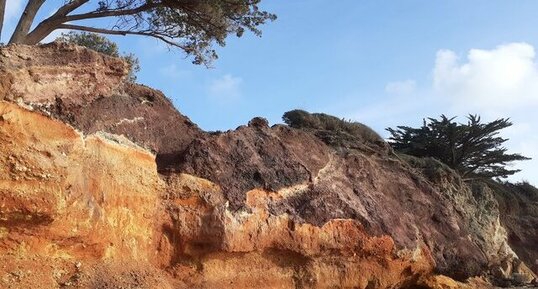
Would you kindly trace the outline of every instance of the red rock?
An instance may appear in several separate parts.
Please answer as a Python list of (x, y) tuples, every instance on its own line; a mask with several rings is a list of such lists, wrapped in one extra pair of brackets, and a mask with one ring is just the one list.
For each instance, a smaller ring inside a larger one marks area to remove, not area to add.
[[(0, 49), (0, 213), (0, 288), (53, 288), (64, 286), (83, 288), (398, 288), (487, 288), (488, 284), (477, 279), (462, 283), (465, 278), (492, 272), (513, 280), (530, 280), (536, 276), (524, 264), (537, 253), (529, 241), (535, 236), (535, 230), (523, 231), (526, 220), (521, 210), (488, 187), (470, 187), (448, 168), (431, 160), (404, 161), (382, 143), (367, 143), (362, 140), (329, 132), (303, 131), (280, 125), (269, 127), (261, 118), (233, 131), (212, 134), (203, 132), (178, 112), (162, 94), (149, 88), (125, 82), (126, 65), (122, 62), (79, 47), (51, 44), (40, 46), (10, 46)], [(459, 281), (432, 273), (438, 271)], [(523, 241), (514, 243), (514, 235)]]

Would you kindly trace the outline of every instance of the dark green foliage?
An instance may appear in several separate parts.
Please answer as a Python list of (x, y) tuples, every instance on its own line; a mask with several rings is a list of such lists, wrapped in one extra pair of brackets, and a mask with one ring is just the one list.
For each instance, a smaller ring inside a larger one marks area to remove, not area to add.
[(91, 33), (81, 32), (80, 33), (71, 31), (67, 33), (63, 33), (55, 40), (86, 47), (95, 51), (111, 56), (116, 57), (120, 56), (118, 47), (116, 43), (112, 41), (107, 38), (95, 33)]
[(382, 138), (377, 133), (367, 126), (358, 122), (353, 122), (342, 119), (323, 113), (309, 113), (303, 110), (293, 110), (286, 112), (283, 116), (283, 121), (291, 127), (301, 129), (310, 129), (337, 132), (341, 132), (368, 142), (383, 142)]
[(67, 33), (63, 33), (56, 40), (85, 47), (104, 54), (114, 57), (122, 58), (125, 61), (130, 65), (130, 68), (128, 76), (128, 80), (132, 82), (136, 82), (136, 74), (140, 69), (139, 61), (137, 57), (132, 53), (120, 55), (118, 47), (116, 43), (112, 41), (105, 37), (95, 33), (77, 32), (71, 32)]
[[(40, 42), (54, 31), (60, 29), (75, 31), (81, 31), (113, 35), (131, 35), (149, 37), (162, 41), (170, 46), (183, 51), (189, 56), (193, 56), (193, 63), (208, 65), (218, 57), (213, 45), (224, 46), (227, 35), (235, 35), (240, 38), (247, 30), (258, 36), (262, 34), (258, 26), (276, 19), (275, 15), (260, 8), (260, 0), (158, 0), (65, 0), (61, 1), (27, 0), (27, 4), (9, 42), (34, 45)], [(37, 23), (33, 23), (46, 1), (57, 8), (49, 17)], [(105, 21), (86, 21), (92, 19), (102, 19)]]
[(473, 115), (468, 115), (468, 122), (464, 124), (455, 122), (453, 118), (448, 118), (443, 115), (438, 119), (428, 118), (419, 129), (405, 126), (399, 126), (395, 129), (390, 128), (386, 129), (392, 134), (389, 142), (396, 151), (419, 157), (434, 157), (459, 172), (464, 177), (472, 176), (479, 177), (492, 178), (496, 177), (503, 178), (520, 171), (506, 168), (508, 164), (514, 161), (530, 159), (518, 154), (508, 154), (506, 149), (501, 145), (508, 140), (498, 136), (499, 130), (513, 125), (508, 119), (498, 119), (489, 123), (481, 123), (480, 117)]
[(509, 183), (505, 183), (504, 185), (512, 189), (510, 190), (513, 191), (523, 195), (532, 200), (537, 201), (538, 201), (538, 188), (535, 187), (526, 181), (520, 181), (522, 182), (514, 183), (515, 184)]
[[(217, 57), (216, 51), (210, 47), (213, 42), (221, 46), (225, 46), (225, 38), (230, 34), (234, 34), (238, 37), (242, 36), (247, 29), (258, 36), (262, 35), (258, 27), (268, 21), (276, 20), (275, 15), (262, 10), (258, 6), (261, 0), (230, 0), (226, 1), (218, 0), (192, 1), (185, 2), (168, 0), (148, 12), (146, 16), (147, 29), (157, 36), (162, 36), (174, 40), (166, 43), (180, 48), (194, 57), (194, 64), (208, 64)], [(182, 41), (175, 41), (177, 39)]]

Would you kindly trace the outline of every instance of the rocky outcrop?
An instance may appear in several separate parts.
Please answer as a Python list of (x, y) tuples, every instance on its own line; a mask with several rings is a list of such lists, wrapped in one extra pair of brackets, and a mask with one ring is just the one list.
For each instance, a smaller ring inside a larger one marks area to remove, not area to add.
[(81, 263), (92, 265), (95, 260), (128, 260), (149, 261), (155, 258), (155, 245), (152, 238), (159, 227), (160, 201), (158, 192), (163, 185), (156, 172), (154, 156), (121, 137), (104, 134), (84, 136), (65, 124), (10, 103), (0, 102), (0, 212), (0, 256), (4, 265), (0, 269), (0, 283), (2, 288), (26, 288), (31, 287), (54, 288), (66, 282), (64, 275), (79, 268)]
[(92, 101), (101, 96), (110, 95), (120, 90), (125, 76), (128, 71), (128, 66), (118, 58), (107, 57), (83, 48), (55, 43), (48, 45), (44, 45), (36, 50), (33, 46), (15, 45), (4, 47), (0, 51), (1, 83), (1, 91), (2, 98), (14, 101), (21, 101), (44, 105), (51, 105), (58, 98), (65, 102), (80, 104)]
[(362, 146), (350, 147), (334, 146), (333, 142), (325, 143), (313, 134), (279, 125), (273, 127), (249, 125), (230, 132), (208, 136), (191, 144), (177, 162), (177, 171), (206, 178), (222, 186), (224, 198), (234, 211), (249, 210), (246, 204), (247, 192), (253, 189), (260, 188), (279, 193), (285, 197), (268, 202), (268, 210), (274, 215), (287, 214), (297, 222), (321, 226), (335, 219), (353, 219), (363, 225), (367, 233), (373, 236), (387, 235), (392, 237), (397, 247), (412, 249), (424, 245), (432, 254), (439, 272), (461, 280), (483, 273), (493, 266), (498, 266), (507, 258), (512, 260), (515, 256), (507, 242), (506, 232), (499, 222), (499, 212), (492, 194), (474, 195), (472, 191), (454, 172), (437, 162), (433, 164), (439, 168), (438, 175), (428, 175), (420, 166), (413, 167), (387, 150), (363, 150)]
[(426, 248), (417, 248), (413, 250), (396, 250), (393, 240), (387, 236), (376, 237), (368, 235), (361, 224), (352, 220), (335, 219), (320, 226), (295, 222), (286, 214), (275, 215), (268, 212), (268, 203), (287, 197), (279, 193), (255, 189), (246, 193), (245, 210), (236, 212), (230, 210), (219, 187), (208, 181), (188, 175), (182, 174), (169, 179), (167, 207), (172, 221), (167, 225), (168, 239), (176, 241), (167, 244), (173, 253), (167, 264), (174, 273), (189, 278), (180, 278), (189, 287), (220, 288), (328, 288), (335, 287), (388, 288), (412, 286), (422, 276), (427, 275), (433, 268), (433, 261)]
[[(250, 288), (254, 283), (260, 288), (286, 288), (302, 286), (323, 288), (342, 285), (383, 288), (411, 284), (432, 270), (433, 264), (427, 250), (418, 247), (415, 251), (396, 251), (392, 239), (387, 236), (374, 237), (368, 235), (360, 224), (352, 220), (333, 220), (320, 227), (296, 223), (287, 215), (273, 215), (268, 212), (267, 203), (283, 196), (261, 190), (247, 191), (246, 205), (250, 212), (232, 213), (218, 186), (206, 180), (183, 174), (175, 175), (163, 181), (157, 175), (154, 156), (121, 137), (105, 134), (84, 136), (62, 123), (9, 103), (0, 102), (1, 123), (0, 134), (2, 145), (1, 199), (0, 224), (2, 228), (0, 243), (4, 267), (0, 271), (3, 284), (6, 288), (77, 286), (110, 285), (112, 289), (119, 284), (164, 288), (162, 283), (136, 283), (137, 276), (172, 284), (179, 282), (188, 287), (223, 288), (232, 284), (236, 288)], [(146, 264), (142, 267), (168, 269), (179, 276), (176, 280), (154, 270), (141, 269), (133, 264)], [(99, 268), (104, 265), (113, 270), (104, 274)], [(36, 269), (35, 264), (48, 264), (47, 269)], [(130, 267), (127, 276), (121, 276)]]
[(122, 60), (106, 56), (84, 48), (60, 43), (41, 45), (38, 50), (31, 46), (13, 45), (0, 49), (0, 99), (15, 102), (59, 119), (75, 127), (85, 133), (90, 134), (101, 131), (124, 136), (157, 154), (158, 164), (163, 167), (190, 143), (196, 137), (203, 134), (197, 126), (175, 109), (170, 101), (160, 92), (141, 85), (126, 82), (128, 67)]
[(0, 287), (5, 288), (443, 288), (488, 288), (487, 282), (475, 278), (465, 284), (452, 280), (481, 275), (487, 278), (500, 273), (509, 281), (517, 277), (529, 283), (536, 276), (516, 257), (527, 252), (523, 245), (514, 249), (510, 238), (521, 220), (507, 221), (499, 215), (508, 209), (489, 191), (467, 186), (454, 172), (433, 160), (409, 159), (396, 155), (382, 142), (366, 143), (359, 138), (339, 135), (329, 131), (307, 131), (280, 125), (271, 127), (261, 118), (254, 119), (246, 126), (223, 133), (204, 133), (177, 111), (161, 93), (142, 86), (125, 82), (125, 66), (122, 62), (79, 47), (55, 43), (36, 47), (15, 45), (0, 49), (0, 235)]
[(514, 272), (516, 278), (524, 280), (528, 277), (517, 274), (521, 267), (530, 267), (534, 272), (538, 272), (538, 189), (526, 183), (514, 184), (500, 184), (492, 182), (485, 186), (478, 186), (477, 191), (481, 193), (487, 191), (494, 195), (499, 207), (500, 222), (507, 232), (509, 245), (523, 262), (517, 262), (513, 264), (506, 262), (502, 265), (502, 269), (498, 273), (499, 277), (509, 284), (511, 279), (510, 272)]

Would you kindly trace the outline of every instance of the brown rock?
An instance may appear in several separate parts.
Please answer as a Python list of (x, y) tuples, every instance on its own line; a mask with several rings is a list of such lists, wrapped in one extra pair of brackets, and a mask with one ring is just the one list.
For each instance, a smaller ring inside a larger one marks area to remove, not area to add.
[(110, 95), (121, 88), (128, 70), (128, 65), (119, 59), (106, 56), (84, 48), (60, 43), (43, 44), (37, 50), (34, 46), (21, 45), (10, 45), (0, 49), (0, 72), (2, 99), (16, 100), (20, 99), (25, 102), (42, 105), (52, 105), (57, 97), (77, 105), (86, 102), (90, 102), (98, 97)]
[[(262, 288), (294, 287), (301, 283), (315, 289), (342, 285), (363, 288), (375, 283), (376, 288), (389, 288), (397, 284), (412, 283), (420, 276), (431, 271), (433, 264), (427, 249), (417, 249), (413, 252), (396, 252), (391, 237), (370, 237), (358, 222), (350, 220), (334, 220), (321, 227), (295, 223), (286, 215), (271, 215), (267, 209), (267, 203), (284, 197), (276, 193), (254, 190), (247, 193), (246, 204), (250, 212), (229, 212), (226, 201), (219, 196), (219, 187), (205, 180), (185, 175), (170, 181), (167, 189), (157, 175), (153, 156), (123, 138), (110, 135), (83, 136), (66, 125), (12, 104), (0, 102), (0, 113), (3, 119), (0, 129), (0, 141), (18, 145), (2, 146), (2, 155), (9, 156), (2, 160), (1, 217), (3, 230), (7, 231), (0, 241), (1, 256), (8, 267), (0, 270), (0, 276), (14, 276), (1, 279), (5, 287), (23, 288), (27, 286), (45, 288), (68, 283), (80, 288), (96, 286), (106, 288), (133, 286), (140, 288), (157, 288), (157, 281), (169, 284), (176, 282), (195, 283), (204, 288), (222, 288), (235, 281), (234, 288), (247, 288), (256, 283)], [(183, 276), (188, 270), (190, 262), (201, 262), (203, 270), (192, 272), (189, 278), (172, 281), (152, 266), (169, 267), (178, 276)], [(48, 264), (53, 268), (32, 273), (11, 271), (15, 268), (28, 268), (37, 264)], [(163, 215), (165, 207), (169, 218)]]
[(456, 281), (448, 277), (441, 275), (432, 275), (420, 279), (418, 283), (422, 288), (433, 289), (491, 289), (495, 288), (486, 281), (480, 278), (472, 278), (468, 280), (464, 283)]
[[(396, 252), (391, 238), (387, 236), (370, 237), (358, 222), (351, 220), (334, 220), (321, 227), (305, 224), (297, 224), (286, 215), (272, 215), (267, 210), (267, 203), (285, 197), (277, 193), (272, 193), (260, 190), (254, 190), (247, 193), (246, 205), (250, 210), (235, 213), (228, 210), (226, 204), (212, 201), (205, 201), (203, 197), (189, 196), (189, 192), (200, 192), (200, 186), (216, 191), (214, 186), (201, 179), (183, 174), (175, 183), (175, 187), (180, 187), (183, 191), (180, 199), (168, 198), (169, 211), (174, 212), (171, 217), (173, 221), (168, 230), (172, 232), (168, 240), (180, 240), (180, 243), (172, 243), (174, 257), (171, 261), (172, 269), (177, 276), (187, 276), (192, 286), (200, 286), (204, 288), (223, 288), (229, 286), (236, 288), (294, 288), (304, 286), (310, 288), (348, 287), (367, 288), (390, 288), (414, 283), (420, 276), (431, 272), (433, 262), (426, 248), (418, 248), (413, 251), (404, 251)], [(201, 270), (188, 269), (199, 261)]]
[(199, 128), (187, 118), (177, 112), (170, 101), (160, 92), (141, 85), (125, 82), (129, 66), (120, 59), (107, 56), (85, 48), (58, 42), (38, 46), (12, 45), (0, 48), (0, 98), (20, 103), (59, 119), (88, 134), (103, 131), (114, 134), (123, 135), (139, 145), (156, 153), (159, 167), (163, 169), (171, 162), (197, 137), (203, 135)]
[[(266, 120), (256, 117), (248, 125), (223, 133), (205, 133), (176, 111), (162, 93), (143, 86), (125, 82), (126, 65), (121, 61), (78, 47), (60, 44), (37, 46), (16, 45), (0, 48), (0, 100), (0, 145), (0, 287), (13, 288), (244, 288), (437, 288), (479, 288), (488, 284), (481, 281), (458, 282), (472, 276), (498, 272), (510, 282), (535, 275), (526, 268), (535, 256), (533, 219), (524, 217), (535, 207), (522, 205), (531, 199), (520, 197), (516, 202), (485, 184), (468, 185), (449, 169), (431, 159), (401, 159), (382, 140), (368, 141), (351, 135), (328, 131), (303, 131), (280, 125), (269, 127)], [(434, 270), (456, 279), (431, 275)]]
[(533, 188), (523, 184), (522, 186), (504, 185), (496, 185), (494, 192), (495, 197), (499, 204), (500, 216), (500, 221), (508, 232), (508, 241), (511, 247), (521, 260), (536, 273), (538, 273), (538, 236), (538, 191), (534, 190), (534, 195), (532, 192)]
[[(0, 226), (2, 233), (0, 237), (0, 264), (12, 264), (0, 268), (0, 288), (55, 288), (54, 272), (63, 270), (76, 259), (90, 264), (107, 260), (131, 260), (135, 262), (149, 262), (155, 259), (155, 233), (158, 217), (161, 213), (158, 192), (163, 185), (157, 175), (154, 156), (121, 137), (103, 134), (84, 136), (65, 124), (6, 102), (0, 102), (0, 144)], [(35, 270), (33, 274), (18, 274), (14, 284), (9, 277), (13, 268), (26, 268)], [(39, 264), (49, 264), (51, 269), (41, 270)]]

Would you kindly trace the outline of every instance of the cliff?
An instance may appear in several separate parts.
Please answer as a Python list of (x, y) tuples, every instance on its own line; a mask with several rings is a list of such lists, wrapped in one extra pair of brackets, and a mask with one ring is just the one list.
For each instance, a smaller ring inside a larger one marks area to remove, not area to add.
[(397, 155), (382, 141), (369, 142), (362, 138), (325, 131), (299, 130), (282, 125), (268, 126), (265, 120), (256, 117), (248, 125), (223, 133), (206, 133), (177, 111), (162, 93), (143, 86), (126, 82), (126, 64), (83, 48), (54, 43), (40, 46), (12, 45), (0, 49), (0, 265), (0, 287), (5, 288), (465, 288), (489, 287), (488, 283), (528, 284), (536, 277), (529, 267), (536, 271), (536, 220), (525, 215), (535, 207), (516, 207), (509, 199), (509, 188), (502, 194), (489, 185), (467, 185), (453, 171), (434, 160), (409, 158)]

